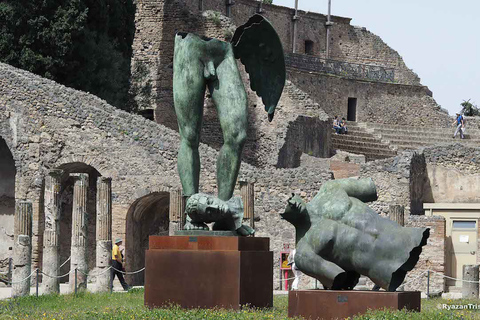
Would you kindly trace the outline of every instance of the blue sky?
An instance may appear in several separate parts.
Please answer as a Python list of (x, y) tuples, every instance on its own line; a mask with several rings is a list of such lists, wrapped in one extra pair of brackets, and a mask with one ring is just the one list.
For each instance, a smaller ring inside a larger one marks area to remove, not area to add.
[[(459, 0), (455, 1), (437, 0), (332, 0), (332, 14), (352, 18), (351, 24), (365, 27), (372, 32), (380, 36), (385, 42), (402, 56), (407, 66), (420, 76), (422, 84), (430, 88), (436, 101), (452, 115), (461, 109), (460, 102), (469, 99), (480, 107), (480, 28), (479, 24), (480, 0)], [(299, 0), (299, 9), (327, 14), (328, 0)], [(295, 0), (273, 0), (274, 4), (290, 7), (294, 7)]]

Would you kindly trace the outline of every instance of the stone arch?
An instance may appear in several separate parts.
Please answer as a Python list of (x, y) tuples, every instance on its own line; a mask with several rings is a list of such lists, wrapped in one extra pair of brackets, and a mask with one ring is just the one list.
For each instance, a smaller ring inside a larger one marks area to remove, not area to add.
[[(131, 205), (127, 213), (126, 220), (126, 238), (125, 240), (126, 250), (125, 254), (127, 271), (135, 271), (145, 267), (145, 252), (148, 248), (148, 239), (150, 235), (168, 235), (169, 221), (169, 215), (170, 193), (163, 191), (158, 192), (153, 192), (138, 199)], [(128, 276), (127, 281), (130, 285), (144, 285), (144, 272), (139, 273)]]
[(14, 221), (15, 203), (15, 182), (16, 172), (15, 161), (12, 153), (5, 140), (0, 135), (0, 271), (4, 271), (8, 266), (8, 262), (13, 253), (12, 249), (13, 247)]
[(56, 163), (59, 169), (60, 168), (77, 164), (83, 164), (87, 166), (95, 168), (98, 173), (98, 175), (106, 177), (111, 177), (113, 170), (108, 162), (104, 161), (109, 159), (107, 158), (100, 158), (95, 156), (87, 155), (78, 155), (72, 154), (65, 157), (60, 158)]
[[(70, 177), (70, 173), (87, 173), (89, 176), (89, 182), (87, 198), (88, 226), (87, 246), (88, 266), (89, 270), (94, 270), (96, 263), (96, 186), (97, 178), (102, 175), (93, 167), (85, 163), (79, 162), (74, 162), (70, 163), (64, 163), (56, 168), (64, 171), (61, 180), (61, 187), (60, 196), (61, 202), (60, 233), (59, 244), (60, 242), (60, 262), (61, 264), (70, 257), (72, 225), (72, 215), (73, 193), (74, 179)], [(60, 268), (60, 274), (66, 274), (70, 269), (70, 263), (68, 262)], [(63, 282), (68, 282), (68, 275), (60, 280)]]

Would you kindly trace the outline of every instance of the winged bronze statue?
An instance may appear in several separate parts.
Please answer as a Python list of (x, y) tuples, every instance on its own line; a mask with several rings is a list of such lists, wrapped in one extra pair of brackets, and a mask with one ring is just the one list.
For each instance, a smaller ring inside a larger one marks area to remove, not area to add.
[[(199, 192), (200, 157), (198, 151), (202, 121), (205, 91), (207, 86), (216, 107), (224, 141), (217, 160), (217, 178), (218, 196), (222, 214), (213, 214), (196, 209), (194, 214), (190, 209), (185, 229), (208, 230), (207, 222), (215, 222), (213, 228), (217, 230), (231, 230), (243, 235), (253, 234), (253, 230), (238, 223), (243, 217), (243, 209), (236, 204), (228, 210), (228, 204), (237, 202), (231, 201), (241, 162), (241, 155), (247, 134), (247, 95), (237, 66), (236, 59), (241, 61), (249, 75), (251, 88), (261, 98), (268, 116), (268, 121), (272, 120), (285, 83), (285, 65), (282, 44), (272, 25), (263, 16), (256, 14), (236, 30), (230, 43), (216, 39), (204, 37), (191, 33), (177, 33), (175, 40), (173, 71), (173, 82), (174, 102), (181, 139), (177, 163), (184, 196), (189, 197)], [(197, 205), (191, 202), (201, 199), (210, 202), (200, 197), (192, 197), (187, 207), (213, 210), (210, 206)]]

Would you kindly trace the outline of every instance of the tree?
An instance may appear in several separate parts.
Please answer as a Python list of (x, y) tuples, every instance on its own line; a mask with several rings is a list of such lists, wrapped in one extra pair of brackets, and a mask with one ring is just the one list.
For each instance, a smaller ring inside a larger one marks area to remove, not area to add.
[(127, 109), (127, 104), (134, 25), (135, 8), (132, 0), (3, 0), (0, 4), (0, 61), (21, 68), (71, 87), (92, 93), (120, 108)]
[(462, 109), (462, 113), (466, 116), (478, 116), (480, 115), (480, 111), (477, 106), (471, 103), (469, 98), (469, 100), (465, 100), (461, 103)]

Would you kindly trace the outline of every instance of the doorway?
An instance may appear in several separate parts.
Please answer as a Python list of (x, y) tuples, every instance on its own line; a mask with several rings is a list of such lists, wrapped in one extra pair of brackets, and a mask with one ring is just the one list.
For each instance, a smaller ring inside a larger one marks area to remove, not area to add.
[[(168, 236), (169, 220), (169, 192), (154, 192), (137, 199), (130, 207), (126, 219), (126, 251), (125, 255), (127, 271), (131, 272), (139, 270), (145, 267), (145, 252), (149, 247), (149, 235), (161, 235)], [(144, 285), (144, 272), (140, 272), (126, 276), (128, 285)]]
[[(447, 270), (447, 274), (450, 274), (452, 278), (462, 279), (463, 275), (463, 265), (476, 265), (477, 247), (477, 220), (456, 218), (452, 218), (447, 221), (447, 262), (448, 266)], [(462, 287), (462, 280), (447, 279), (447, 286)]]
[(446, 278), (445, 284), (447, 292), (456, 292), (462, 288), (463, 268), (464, 265), (477, 264), (478, 246), (478, 236), (480, 216), (480, 203), (422, 203), (426, 216), (443, 216), (445, 220), (445, 275), (454, 279)]
[(347, 121), (356, 121), (356, 112), (357, 102), (357, 98), (353, 98), (349, 97), (348, 100), (347, 119)]

